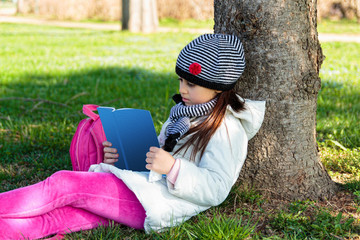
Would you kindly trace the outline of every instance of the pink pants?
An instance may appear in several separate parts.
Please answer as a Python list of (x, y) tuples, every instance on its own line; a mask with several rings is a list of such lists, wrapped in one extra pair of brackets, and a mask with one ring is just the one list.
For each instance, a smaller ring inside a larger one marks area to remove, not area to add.
[(6, 192), (0, 194), (0, 239), (7, 239), (40, 238), (57, 233), (63, 234), (70, 232), (94, 228), (100, 225), (108, 225), (109, 219), (136, 229), (142, 229), (146, 215), (144, 209), (134, 194), (122, 181), (112, 174), (107, 173), (59, 171), (43, 181), (33, 185)]

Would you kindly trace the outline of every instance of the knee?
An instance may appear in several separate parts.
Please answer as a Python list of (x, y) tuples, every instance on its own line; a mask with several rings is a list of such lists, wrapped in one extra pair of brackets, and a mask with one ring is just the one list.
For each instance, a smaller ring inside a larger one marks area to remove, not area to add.
[(61, 179), (63, 180), (69, 177), (67, 176), (69, 175), (73, 172), (72, 171), (64, 170), (60, 170), (62, 171), (58, 171), (51, 175), (49, 178), (50, 179), (54, 181), (54, 180)]
[(49, 182), (47, 183), (53, 187), (60, 187), (58, 188), (68, 187), (73, 183), (74, 173), (73, 171), (62, 170), (57, 172), (56, 172), (52, 175), (45, 181)]

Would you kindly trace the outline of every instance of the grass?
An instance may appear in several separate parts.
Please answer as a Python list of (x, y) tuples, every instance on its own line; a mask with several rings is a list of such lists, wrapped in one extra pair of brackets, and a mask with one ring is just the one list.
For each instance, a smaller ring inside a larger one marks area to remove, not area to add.
[(322, 79), (322, 88), (318, 96), (317, 127), (318, 140), (323, 163), (332, 177), (340, 182), (344, 183), (350, 180), (359, 181), (360, 171), (360, 128), (359, 124), (360, 112), (360, 88), (359, 83), (360, 65), (358, 58), (360, 51), (360, 44), (335, 42), (322, 44), (324, 53), (327, 57), (320, 71), (320, 76)]
[(271, 223), (270, 224), (274, 229), (282, 231), (286, 237), (290, 237), (291, 236), (297, 239), (331, 239), (339, 236), (354, 237), (351, 233), (352, 225), (355, 220), (354, 218), (344, 218), (341, 212), (334, 216), (328, 212), (314, 205), (310, 202), (294, 202), (289, 205), (288, 211), (281, 211), (274, 215)]
[[(188, 19), (181, 20), (170, 18), (161, 18), (163, 19), (159, 19), (159, 27), (169, 28), (173, 28), (186, 29), (186, 28), (199, 29), (203, 28), (204, 29), (213, 29), (214, 21), (213, 19), (204, 20), (200, 20)], [(94, 19), (91, 19), (87, 20), (83, 20), (79, 22), (90, 23), (113, 24), (121, 24), (121, 21), (106, 21)]]
[[(184, 32), (179, 33), (135, 34), (127, 32), (97, 31), (38, 26), (10, 24), (1, 24), (0, 33), (0, 138), (0, 192), (6, 191), (38, 182), (60, 169), (72, 169), (68, 152), (71, 139), (78, 123), (84, 116), (81, 112), (81, 105), (90, 103), (120, 107), (145, 108), (151, 110), (158, 131), (169, 112), (171, 104), (169, 97), (178, 90), (174, 67), (175, 59), (180, 49), (197, 35)], [(114, 224), (110, 227), (101, 227), (93, 230), (68, 234), (66, 239), (216, 239), (335, 239), (356, 237), (360, 232), (359, 222), (360, 184), (359, 180), (360, 158), (360, 128), (358, 122), (360, 110), (360, 65), (358, 59), (360, 52), (360, 44), (350, 43), (323, 43), (322, 47), (326, 58), (321, 70), (322, 88), (319, 94), (317, 118), (317, 138), (323, 163), (334, 180), (341, 182), (346, 190), (326, 202), (288, 202), (266, 198), (261, 193), (251, 189), (241, 191), (234, 189), (223, 204), (199, 215), (181, 225), (162, 233), (154, 233), (147, 235), (143, 232)], [(169, 26), (176, 23), (163, 23)]]
[[(1, 179), (10, 177), (11, 169), (14, 165), (23, 163), (32, 164), (27, 158), (39, 154), (39, 164), (47, 173), (53, 171), (55, 163), (66, 169), (70, 168), (67, 154), (70, 141), (78, 122), (85, 116), (80, 113), (82, 105), (88, 103), (149, 109), (153, 114), (158, 131), (168, 114), (171, 102), (168, 97), (177, 91), (176, 77), (174, 71), (168, 71), (175, 68), (174, 60), (186, 41), (190, 41), (195, 35), (189, 34), (173, 35), (169, 34), (143, 35), (125, 33), (82, 30), (2, 24), (1, 31), (1, 40), (2, 44), (0, 59), (1, 64), (0, 103), (0, 155), (6, 174), (1, 174)], [(45, 171), (39, 171), (37, 166), (33, 167), (27, 166), (29, 173), (20, 178), (41, 175)], [(22, 184), (5, 186), (2, 185), (2, 191), (17, 187)], [(59, 162), (51, 159), (64, 158)], [(46, 153), (50, 158), (44, 157)], [(14, 184), (20, 180), (16, 179)]]
[(321, 69), (320, 76), (323, 80), (322, 87), (318, 100), (318, 124), (319, 141), (323, 142), (324, 140), (329, 139), (337, 141), (345, 147), (355, 148), (360, 146), (360, 125), (358, 124), (360, 109), (360, 92), (359, 81), (360, 65), (358, 57), (360, 53), (359, 48), (359, 44), (349, 43), (344, 48), (344, 43), (335, 42), (331, 43), (322, 44), (323, 49), (326, 59)]
[(164, 19), (160, 19), (159, 24), (162, 27), (167, 27), (186, 28), (193, 28), (197, 29), (201, 28), (208, 29), (213, 29), (214, 24), (214, 20), (213, 19), (203, 20), (196, 20), (192, 19), (178, 20), (176, 19), (166, 18)]
[(360, 24), (355, 20), (341, 19), (343, 20), (336, 20), (324, 19), (318, 22), (318, 32), (321, 33), (326, 33), (345, 34), (360, 34)]

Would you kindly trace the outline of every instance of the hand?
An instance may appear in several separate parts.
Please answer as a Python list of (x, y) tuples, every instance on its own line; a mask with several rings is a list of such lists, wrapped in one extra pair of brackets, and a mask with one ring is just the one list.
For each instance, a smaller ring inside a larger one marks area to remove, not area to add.
[(150, 147), (150, 151), (146, 154), (146, 163), (147, 161), (146, 167), (148, 170), (152, 170), (158, 173), (163, 174), (168, 174), (172, 167), (175, 162), (175, 160), (171, 154), (164, 150), (160, 148), (154, 147)]
[(104, 163), (105, 163), (109, 164), (114, 165), (114, 163), (118, 161), (119, 154), (117, 154), (117, 149), (115, 148), (111, 148), (112, 144), (111, 142), (105, 141), (102, 143), (104, 147)]

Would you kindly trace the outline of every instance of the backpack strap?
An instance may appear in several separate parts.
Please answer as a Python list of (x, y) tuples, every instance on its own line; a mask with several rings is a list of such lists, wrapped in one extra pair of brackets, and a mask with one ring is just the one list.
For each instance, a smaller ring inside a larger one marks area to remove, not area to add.
[(87, 105), (83, 105), (83, 113), (89, 117), (93, 120), (95, 121), (96, 120), (99, 118), (99, 115), (93, 112), (96, 111), (99, 106), (98, 105), (90, 104), (85, 104)]

